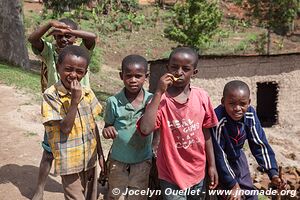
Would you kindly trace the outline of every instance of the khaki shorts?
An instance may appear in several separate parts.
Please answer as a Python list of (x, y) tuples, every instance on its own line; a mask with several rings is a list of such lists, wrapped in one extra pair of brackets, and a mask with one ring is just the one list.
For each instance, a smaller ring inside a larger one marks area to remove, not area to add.
[(146, 195), (139, 195), (141, 191), (144, 191), (148, 189), (149, 176), (152, 160), (147, 160), (140, 163), (134, 164), (128, 164), (124, 163), (111, 159), (110, 158), (108, 183), (109, 187), (109, 200), (145, 200), (149, 197)]
[(61, 176), (62, 180), (62, 183), (64, 191), (64, 195), (66, 200), (96, 200), (97, 198), (97, 178), (95, 177), (97, 173), (97, 171), (96, 173), (97, 167), (93, 167), (95, 168), (90, 169), (87, 171), (81, 171), (83, 172), (67, 175), (65, 175)]

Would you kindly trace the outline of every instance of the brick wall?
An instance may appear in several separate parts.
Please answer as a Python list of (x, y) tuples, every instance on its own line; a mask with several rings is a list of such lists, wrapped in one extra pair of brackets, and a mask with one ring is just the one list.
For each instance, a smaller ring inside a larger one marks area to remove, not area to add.
[[(282, 126), (291, 126), (299, 123), (300, 119), (300, 53), (298, 54), (272, 55), (273, 56), (211, 56), (201, 57), (198, 66), (199, 72), (196, 77), (192, 82), (193, 85), (204, 88), (209, 93), (214, 106), (217, 106), (220, 102), (224, 85), (229, 81), (236, 79), (243, 80), (249, 85), (251, 92), (251, 102), (254, 107), (256, 107), (256, 101), (257, 83), (264, 82), (275, 82), (279, 86), (277, 107), (278, 115), (278, 123)], [(150, 61), (150, 81), (149, 90), (153, 92), (161, 75), (166, 72), (167, 59), (162, 60)]]

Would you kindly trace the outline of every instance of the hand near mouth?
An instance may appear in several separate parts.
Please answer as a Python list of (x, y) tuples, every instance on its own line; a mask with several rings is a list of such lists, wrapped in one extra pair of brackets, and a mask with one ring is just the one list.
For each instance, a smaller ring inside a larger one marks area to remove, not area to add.
[(81, 98), (82, 92), (82, 88), (80, 82), (76, 79), (72, 81), (70, 85), (71, 93), (71, 103), (79, 104)]
[(172, 86), (173, 82), (175, 81), (174, 78), (175, 78), (172, 74), (168, 73), (165, 74), (160, 78), (157, 89), (156, 91), (161, 93), (162, 94), (166, 91), (168, 87)]

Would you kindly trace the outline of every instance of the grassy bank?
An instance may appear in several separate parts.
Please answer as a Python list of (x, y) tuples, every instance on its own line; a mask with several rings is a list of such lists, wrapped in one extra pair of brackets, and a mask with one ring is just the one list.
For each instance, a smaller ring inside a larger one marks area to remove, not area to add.
[(13, 86), (17, 88), (17, 89), (21, 89), (27, 92), (34, 94), (39, 94), (41, 90), (40, 89), (40, 75), (36, 73), (24, 70), (20, 68), (11, 66), (1, 63), (0, 66), (0, 82), (10, 86)]

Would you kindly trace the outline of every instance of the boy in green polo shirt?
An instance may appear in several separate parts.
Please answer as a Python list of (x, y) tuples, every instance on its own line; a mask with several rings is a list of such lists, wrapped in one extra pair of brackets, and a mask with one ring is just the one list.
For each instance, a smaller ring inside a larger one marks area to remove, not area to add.
[(120, 77), (123, 81), (125, 87), (116, 95), (108, 98), (106, 106), (106, 110), (104, 119), (105, 123), (105, 126), (102, 133), (105, 139), (113, 139), (113, 143), (109, 160), (110, 161), (108, 178), (109, 192), (109, 199), (138, 199), (140, 200), (147, 199), (147, 195), (130, 196), (130, 190), (135, 190), (137, 195), (142, 191), (147, 189), (152, 156), (152, 135), (143, 138), (137, 131), (136, 126), (136, 122), (144, 112), (145, 107), (153, 95), (147, 91), (142, 87), (148, 75), (147, 71), (148, 65), (146, 59), (138, 55), (129, 55), (123, 59), (121, 68)]
[[(43, 63), (43, 66), (41, 70), (41, 78), (42, 92), (49, 87), (54, 84), (60, 79), (56, 70), (56, 65), (58, 54), (64, 47), (75, 44), (78, 37), (82, 39), (80, 45), (86, 48), (91, 54), (95, 46), (97, 36), (93, 33), (86, 31), (78, 29), (78, 25), (72, 20), (67, 18), (64, 18), (59, 20), (52, 20), (36, 29), (34, 32), (29, 35), (28, 40), (31, 43), (33, 52), (38, 56), (39, 56)], [(83, 86), (90, 87), (89, 80), (89, 74), (87, 73), (85, 77), (82, 79), (81, 83)], [(55, 40), (55, 44), (45, 41), (44, 36), (53, 36)]]

